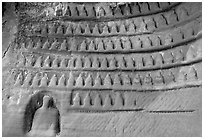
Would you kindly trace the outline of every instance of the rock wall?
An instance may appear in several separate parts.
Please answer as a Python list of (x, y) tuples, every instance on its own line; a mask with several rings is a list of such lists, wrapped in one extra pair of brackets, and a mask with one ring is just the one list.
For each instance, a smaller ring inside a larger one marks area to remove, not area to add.
[(3, 136), (152, 136), (202, 136), (202, 120), (202, 114), (202, 3), (196, 3), (161, 2), (100, 3), (96, 2), (86, 3), (33, 3), (3, 3), (2, 36), (3, 40), (2, 53), (3, 70), (2, 93), (2, 120)]

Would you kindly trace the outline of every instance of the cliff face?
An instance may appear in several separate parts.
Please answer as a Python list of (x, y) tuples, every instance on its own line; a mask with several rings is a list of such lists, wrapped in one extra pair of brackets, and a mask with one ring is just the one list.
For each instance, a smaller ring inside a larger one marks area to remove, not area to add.
[[(2, 36), (3, 40), (2, 49), (2, 120), (3, 136), (201, 136), (202, 98), (201, 94), (202, 88), (202, 3), (185, 3), (169, 2), (161, 3), (157, 2), (149, 3), (103, 3), (94, 2), (90, 3), (3, 3)], [(44, 96), (49, 96), (47, 102)]]

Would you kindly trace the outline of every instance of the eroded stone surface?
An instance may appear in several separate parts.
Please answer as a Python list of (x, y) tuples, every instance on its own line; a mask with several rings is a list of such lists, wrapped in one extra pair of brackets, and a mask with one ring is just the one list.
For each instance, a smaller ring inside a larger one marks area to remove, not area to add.
[(201, 136), (201, 129), (202, 101), (201, 97), (202, 83), (202, 3), (185, 3), (169, 2), (162, 3), (156, 2), (150, 3), (62, 3), (3, 3), (3, 52), (3, 81), (2, 96), (3, 102), (2, 106), (3, 110), (2, 116), (3, 136)]

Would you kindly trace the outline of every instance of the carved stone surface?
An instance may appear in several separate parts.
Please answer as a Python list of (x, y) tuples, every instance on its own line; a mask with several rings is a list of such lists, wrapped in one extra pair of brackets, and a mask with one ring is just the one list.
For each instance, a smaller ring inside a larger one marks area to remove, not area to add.
[(29, 3), (3, 3), (3, 31), (2, 36), (3, 40), (2, 53), (3, 68), (2, 95), (2, 129), (3, 136), (125, 136), (202, 136), (202, 126), (201, 122), (202, 114), (202, 3), (159, 2), (101, 3), (96, 2), (86, 3), (76, 3), (72, 2), (34, 3)]

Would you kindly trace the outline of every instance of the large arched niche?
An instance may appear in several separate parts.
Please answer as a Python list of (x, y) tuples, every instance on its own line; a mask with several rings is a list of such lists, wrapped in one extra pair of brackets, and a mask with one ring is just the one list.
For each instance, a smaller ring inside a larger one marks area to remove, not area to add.
[[(28, 134), (31, 130), (35, 113), (38, 109), (42, 107), (43, 103), (43, 97), (45, 96), (49, 96), (50, 98), (49, 103), (49, 107), (53, 108), (58, 110), (59, 108), (59, 106), (56, 106), (56, 99), (52, 92), (51, 91), (41, 90), (40, 91), (36, 91), (30, 98), (25, 108), (24, 116), (23, 119), (24, 119), (23, 122), (23, 130), (24, 134)], [(60, 111), (59, 114), (58, 119), (59, 121), (56, 130), (57, 130), (56, 133), (59, 133), (60, 131)]]

